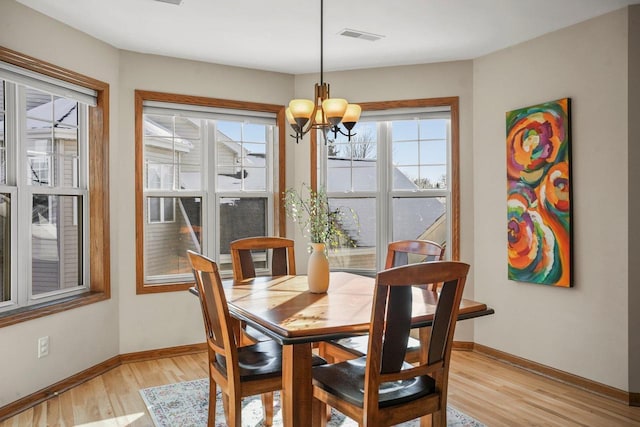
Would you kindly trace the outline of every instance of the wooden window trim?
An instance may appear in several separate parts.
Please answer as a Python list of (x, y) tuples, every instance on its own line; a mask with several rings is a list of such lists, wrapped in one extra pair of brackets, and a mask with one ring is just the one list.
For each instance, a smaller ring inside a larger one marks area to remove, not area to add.
[[(460, 152), (459, 139), (459, 97), (443, 97), (441, 98), (430, 98), (406, 100), (371, 102), (359, 103), (363, 111), (386, 110), (404, 108), (418, 108), (448, 106), (451, 110), (451, 176), (452, 180), (451, 191), (451, 230), (452, 234), (451, 239), (451, 248), (447, 247), (447, 251), (451, 250), (451, 260), (459, 260), (460, 254), (460, 184), (459, 179), (460, 175), (459, 156)], [(318, 163), (317, 154), (317, 141), (316, 132), (311, 132), (310, 145), (310, 180), (312, 188), (317, 189), (317, 167)]]
[(143, 102), (148, 101), (154, 101), (189, 105), (275, 113), (278, 130), (278, 182), (274, 193), (275, 234), (285, 237), (286, 219), (283, 201), (281, 195), (286, 189), (285, 175), (286, 171), (285, 132), (285, 108), (281, 105), (220, 99), (214, 98), (140, 90), (135, 90), (135, 193), (136, 223), (136, 293), (141, 294), (183, 291), (194, 285), (194, 282), (182, 283), (170, 283), (155, 285), (148, 285), (144, 283), (144, 205), (144, 181), (143, 177), (144, 169), (143, 118)]
[(97, 94), (97, 107), (89, 107), (89, 132), (88, 136), (89, 164), (89, 249), (90, 275), (89, 291), (72, 297), (41, 304), (19, 308), (0, 315), (0, 328), (109, 299), (110, 295), (110, 244), (109, 191), (109, 84), (58, 66), (40, 60), (0, 46), (0, 60), (44, 75), (95, 90)]

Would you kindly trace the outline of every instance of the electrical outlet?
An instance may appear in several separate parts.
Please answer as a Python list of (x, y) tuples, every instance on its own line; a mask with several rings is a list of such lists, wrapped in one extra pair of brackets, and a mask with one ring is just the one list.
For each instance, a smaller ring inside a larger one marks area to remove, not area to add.
[(49, 338), (50, 337), (46, 336), (44, 337), (40, 337), (38, 340), (38, 358), (46, 357), (49, 353)]

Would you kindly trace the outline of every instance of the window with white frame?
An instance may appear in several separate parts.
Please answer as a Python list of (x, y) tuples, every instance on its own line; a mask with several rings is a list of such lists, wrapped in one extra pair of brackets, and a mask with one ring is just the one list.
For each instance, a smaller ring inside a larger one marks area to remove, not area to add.
[(88, 107), (96, 105), (96, 91), (24, 70), (12, 65), (0, 62), (0, 224), (0, 311), (8, 311), (63, 299), (90, 291), (88, 215)]
[[(141, 102), (140, 120), (142, 125), (142, 166), (139, 177), (144, 183), (141, 205), (145, 211), (137, 225), (143, 228), (143, 242), (138, 242), (138, 248), (143, 252), (142, 285), (138, 284), (138, 292), (148, 292), (172, 290), (181, 284), (193, 282), (192, 272), (186, 255), (188, 249), (206, 254), (217, 261), (222, 275), (231, 274), (230, 242), (243, 237), (273, 235), (277, 227), (275, 223), (274, 159), (278, 154), (278, 142), (276, 106), (272, 106), (271, 111), (231, 108), (223, 106), (175, 103), (176, 96), (171, 97), (172, 102), (162, 101), (163, 94), (154, 93), (153, 100), (148, 99)], [(261, 266), (266, 269), (266, 258)]]
[(358, 222), (345, 220), (342, 226), (348, 237), (348, 244), (329, 254), (332, 268), (369, 272), (383, 268), (388, 242), (409, 239), (430, 240), (447, 247), (450, 252), (453, 233), (452, 211), (456, 208), (452, 191), (453, 167), (451, 106), (426, 106), (365, 111), (353, 131), (351, 141), (341, 134), (328, 133), (326, 144), (322, 136), (318, 137), (319, 185), (326, 189), (331, 206), (352, 209), (357, 214)]

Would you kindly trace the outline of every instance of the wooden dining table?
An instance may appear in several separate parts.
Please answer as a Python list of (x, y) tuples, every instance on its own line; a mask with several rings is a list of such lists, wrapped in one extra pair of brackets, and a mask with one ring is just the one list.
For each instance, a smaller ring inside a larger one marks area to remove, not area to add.
[[(302, 275), (273, 277), (269, 276), (258, 277), (242, 281), (224, 280), (223, 284), (229, 309), (231, 315), (272, 338), (283, 345), (283, 385), (281, 399), (284, 426), (290, 427), (309, 425), (312, 414), (312, 372), (311, 368), (312, 344), (316, 342), (347, 337), (368, 332), (375, 278), (343, 272), (331, 272), (328, 293), (316, 294), (308, 291), (307, 276)], [(412, 327), (423, 327), (430, 326), (434, 316), (438, 293), (414, 286), (413, 291)], [(485, 304), (463, 298), (461, 303), (458, 320), (473, 318), (491, 314), (495, 312)]]

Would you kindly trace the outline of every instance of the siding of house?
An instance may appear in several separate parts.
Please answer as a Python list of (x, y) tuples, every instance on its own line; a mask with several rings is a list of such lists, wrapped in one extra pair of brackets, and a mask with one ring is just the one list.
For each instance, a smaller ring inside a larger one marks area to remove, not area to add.
[[(31, 226), (34, 231), (32, 238), (32, 285), (34, 294), (40, 294), (60, 289), (77, 287), (80, 283), (81, 270), (79, 266), (80, 259), (79, 255), (80, 231), (78, 224), (82, 224), (80, 212), (74, 225), (74, 196), (57, 196), (57, 203), (49, 215), (52, 224), (35, 224)], [(54, 145), (57, 151), (57, 161), (52, 162), (54, 182), (70, 188), (73, 184), (73, 168), (74, 158), (77, 154), (77, 140), (56, 140)]]

